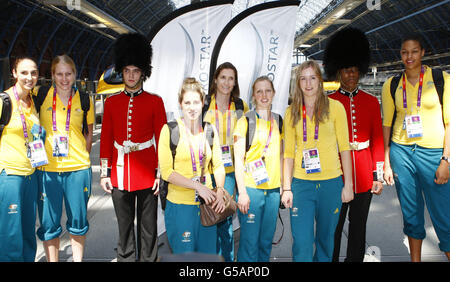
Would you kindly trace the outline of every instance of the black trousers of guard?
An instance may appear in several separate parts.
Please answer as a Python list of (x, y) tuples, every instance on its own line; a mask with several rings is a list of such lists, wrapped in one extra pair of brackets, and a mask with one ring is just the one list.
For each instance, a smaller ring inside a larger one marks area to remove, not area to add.
[(349, 211), (348, 239), (346, 257), (345, 262), (363, 262), (365, 253), (366, 235), (366, 224), (372, 197), (372, 193), (369, 191), (367, 192), (354, 194), (354, 198), (351, 202), (342, 204), (339, 221), (335, 233), (335, 239), (333, 257), (332, 262), (338, 262), (339, 258), (341, 239), (343, 228), (347, 214), (348, 209)]
[[(117, 261), (131, 261), (154, 262), (157, 258), (157, 217), (158, 197), (153, 195), (154, 191), (151, 188), (147, 189), (130, 192), (114, 188), (112, 194), (112, 199), (118, 223), (119, 233), (119, 239), (117, 249)], [(135, 215), (137, 215), (136, 238), (135, 237), (135, 227), (134, 225)]]

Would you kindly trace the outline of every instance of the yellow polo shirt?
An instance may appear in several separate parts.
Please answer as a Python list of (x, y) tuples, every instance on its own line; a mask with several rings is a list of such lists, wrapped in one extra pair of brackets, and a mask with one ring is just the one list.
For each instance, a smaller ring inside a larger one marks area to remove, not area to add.
[[(246, 187), (249, 187), (261, 189), (270, 189), (279, 188), (281, 184), (281, 167), (280, 163), (281, 155), (280, 146), (282, 139), (282, 133), (281, 135), (276, 120), (274, 122), (271, 139), (267, 150), (265, 154), (265, 163), (267, 172), (270, 180), (257, 186), (250, 172), (245, 172), (245, 183)], [(263, 119), (257, 118), (256, 123), (255, 135), (254, 135), (253, 140), (248, 152), (246, 154), (246, 164), (249, 162), (255, 161), (260, 158), (266, 145), (270, 130), (271, 122)], [(238, 120), (238, 121), (235, 129), (233, 135), (246, 138), (247, 128), (248, 130), (248, 125), (245, 115)]]
[[(175, 159), (173, 159), (170, 147), (170, 134), (168, 124), (164, 125), (161, 131), (158, 147), (158, 156), (161, 175), (163, 179), (167, 180), (170, 175), (174, 171), (190, 179), (196, 176), (193, 171), (189, 143), (187, 138), (185, 125), (181, 119), (177, 119), (179, 132), (179, 140), (176, 151)], [(206, 155), (204, 174), (206, 177), (206, 186), (212, 189), (211, 175), (208, 168), (212, 158), (212, 169), (213, 173), (225, 173), (224, 167), (221, 158), (221, 150), (218, 135), (216, 130), (213, 125), (214, 135), (214, 143), (211, 152), (211, 147), (207, 142), (205, 143)], [(169, 183), (167, 199), (176, 204), (197, 205), (200, 203), (195, 201), (195, 190)], [(191, 141), (192, 146), (195, 156), (198, 177), (200, 175), (199, 148), (201, 140), (205, 140), (204, 134), (197, 134), (196, 136), (192, 136)]]
[[(314, 139), (315, 126), (314, 121), (314, 116), (312, 120), (307, 115), (307, 141), (304, 145), (303, 138), (303, 122), (302, 117), (294, 127), (292, 126), (291, 109), (292, 105), (286, 109), (283, 125), (283, 130), (285, 141), (284, 157), (294, 159), (294, 170), (293, 175), (295, 178), (307, 180), (325, 180), (335, 178), (343, 174), (342, 173), (339, 152), (350, 150), (349, 141), (347, 119), (344, 106), (338, 101), (329, 98), (329, 118), (324, 122), (319, 124), (319, 133), (317, 143)], [(303, 149), (311, 149), (318, 148), (321, 167), (321, 172), (307, 174), (305, 169), (302, 167)]]
[[(52, 118), (53, 87), (51, 87), (40, 109), (40, 122), (47, 132), (45, 146), (49, 163), (38, 169), (53, 172), (64, 172), (80, 170), (89, 168), (91, 164), (90, 161), (89, 153), (86, 149), (86, 140), (82, 133), (83, 113), (81, 106), (80, 95), (78, 90), (72, 98), (71, 114), (70, 121), (69, 132), (66, 131), (67, 105), (63, 104), (58, 95), (56, 95), (56, 119), (57, 131), (53, 132)], [(64, 135), (69, 135), (69, 153), (68, 157), (53, 157), (52, 147), (53, 145), (53, 138), (55, 134)], [(94, 107), (92, 101), (90, 101), (90, 108), (87, 114), (87, 125), (93, 124), (94, 120)]]
[[(414, 86), (406, 79), (407, 110), (403, 108), (403, 96), (402, 77), (395, 93), (395, 106), (394, 108), (393, 101), (390, 91), (390, 85), (393, 77), (386, 80), (382, 89), (382, 100), (383, 126), (392, 127), (392, 122), (394, 110), (397, 112), (395, 122), (392, 129), (392, 141), (399, 144), (406, 145), (411, 145), (415, 144), (427, 148), (443, 148), (445, 128), (442, 122), (442, 106), (439, 101), (439, 98), (432, 79), (432, 69), (426, 65), (423, 80), (421, 102), (421, 106), (418, 110), (417, 105), (419, 81)], [(403, 128), (403, 122), (407, 114), (419, 114), (422, 121), (423, 136), (415, 138), (408, 138), (406, 132)], [(443, 95), (444, 123), (450, 122), (450, 76), (447, 72), (443, 72), (445, 84)]]
[[(233, 101), (230, 106), (230, 110), (223, 113), (219, 110), (217, 111), (219, 127), (220, 131), (219, 135), (220, 137), (220, 145), (230, 145), (230, 153), (234, 158), (233, 145), (233, 132), (237, 122), (237, 116), (236, 111), (235, 104)], [(208, 110), (205, 114), (204, 121), (211, 123), (216, 128), (216, 110), (215, 94), (211, 98), (210, 104)], [(234, 172), (234, 166), (225, 167), (226, 173)], [(249, 111), (248, 105), (243, 101), (244, 111), (242, 115)], [(227, 129), (228, 115), (230, 115), (230, 133)]]
[[(4, 129), (0, 141), (0, 173), (5, 170), (7, 174), (19, 175), (24, 176), (31, 175), (35, 170), (31, 165), (31, 163), (27, 156), (27, 151), (25, 146), (25, 142), (22, 124), (17, 102), (13, 93), (12, 87), (5, 91), (8, 95), (9, 94), (12, 105), (12, 115), (9, 124)], [(39, 125), (39, 119), (33, 103), (30, 108), (21, 107), (26, 120), (28, 136), (28, 141), (32, 143), (33, 139), (31, 132), (33, 125)], [(0, 104), (2, 104), (1, 100), (0, 98)]]

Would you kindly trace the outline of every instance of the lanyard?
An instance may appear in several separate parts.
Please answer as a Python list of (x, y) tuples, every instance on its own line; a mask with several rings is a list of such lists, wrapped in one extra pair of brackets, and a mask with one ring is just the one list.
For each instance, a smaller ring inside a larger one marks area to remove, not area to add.
[[(303, 113), (303, 141), (306, 142), (307, 140), (307, 134), (306, 117), (306, 108), (304, 104), (303, 105), (302, 111)], [(317, 143), (318, 137), (318, 135), (319, 127), (317, 123), (315, 126), (315, 130), (314, 139)]]
[[(263, 150), (262, 157), (263, 160), (264, 158), (264, 156), (268, 149), (271, 139), (273, 128), (274, 120), (272, 114), (270, 116), (270, 127), (268, 139), (267, 138), (266, 144)], [(257, 112), (255, 111), (257, 118), (260, 119), (260, 118)]]
[(23, 130), (24, 137), (26, 141), (26, 146), (28, 142), (28, 135), (26, 122), (25, 117), (23, 113), (22, 108), (20, 104), (20, 99), (17, 92), (16, 86), (14, 86), (13, 89), (14, 95), (17, 101), (17, 103), (21, 119)]
[[(230, 111), (231, 105), (231, 101), (230, 101), (228, 106), (228, 110), (226, 111), (227, 121), (227, 137), (225, 143), (228, 143), (229, 138), (231, 129), (231, 116)], [(215, 112), (216, 128), (218, 133), (220, 134), (220, 125), (218, 112), (217, 99), (215, 102)]]
[[(423, 81), (424, 72), (424, 68), (422, 65), (421, 70), (421, 71), (419, 79), (418, 98), (417, 99), (417, 108), (420, 108), (421, 104), (421, 100)], [(405, 78), (406, 76), (405, 72), (402, 76), (403, 97), (403, 108), (407, 109), (407, 104), (406, 85), (406, 80)]]
[[(185, 124), (186, 136), (188, 140), (190, 151), (191, 161), (194, 175), (197, 175), (197, 167), (196, 162), (195, 155), (191, 142), (189, 133), (187, 127), (185, 122)], [(205, 145), (204, 138), (202, 138), (200, 143), (199, 146), (199, 157), (200, 166), (201, 170), (203, 167), (204, 147)], [(200, 134), (203, 134), (203, 130), (200, 126)]]
[[(52, 113), (52, 119), (53, 131), (57, 131), (56, 118), (56, 97), (57, 91), (56, 93), (56, 88), (54, 88), (53, 96)], [(69, 132), (70, 126), (71, 107), (72, 103), (72, 96), (73, 98), (72, 92), (69, 98), (67, 109), (66, 126), (66, 131)]]

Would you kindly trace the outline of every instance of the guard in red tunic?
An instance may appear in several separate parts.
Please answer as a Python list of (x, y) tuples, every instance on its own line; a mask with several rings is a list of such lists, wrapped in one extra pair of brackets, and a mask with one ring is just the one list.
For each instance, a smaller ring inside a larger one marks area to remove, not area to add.
[(335, 247), (332, 261), (338, 261), (339, 256), (342, 230), (348, 210), (349, 214), (349, 225), (346, 261), (363, 261), (365, 252), (366, 225), (372, 194), (380, 194), (383, 188), (382, 181), (382, 176), (384, 161), (384, 151), (380, 105), (378, 99), (374, 96), (365, 92), (358, 88), (359, 78), (367, 73), (370, 59), (369, 43), (364, 33), (358, 29), (348, 28), (340, 31), (331, 37), (325, 51), (324, 58), (325, 71), (329, 80), (336, 80), (340, 82), (340, 89), (328, 97), (339, 101), (344, 105), (347, 115), (353, 170), (353, 180), (355, 196), (351, 202), (342, 205), (339, 222), (335, 234)]
[[(115, 64), (115, 69), (122, 74), (125, 90), (119, 94), (109, 97), (105, 102), (100, 145), (101, 175), (101, 185), (104, 190), (111, 193), (119, 228), (119, 240), (117, 250), (117, 261), (155, 261), (157, 257), (157, 195), (159, 191), (159, 181), (155, 175), (158, 164), (156, 147), (161, 129), (166, 122), (166, 115), (163, 100), (158, 96), (147, 92), (142, 89), (143, 81), (150, 76), (152, 51), (150, 43), (143, 35), (134, 33), (123, 35), (117, 39), (114, 46)], [(137, 232), (135, 240), (134, 221), (137, 212)]]

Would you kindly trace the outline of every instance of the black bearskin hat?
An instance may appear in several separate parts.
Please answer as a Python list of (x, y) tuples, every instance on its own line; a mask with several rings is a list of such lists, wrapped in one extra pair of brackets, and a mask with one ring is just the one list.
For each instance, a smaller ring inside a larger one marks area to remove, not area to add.
[(336, 76), (338, 71), (343, 68), (354, 67), (355, 65), (358, 69), (361, 76), (367, 73), (370, 61), (370, 49), (368, 40), (364, 33), (360, 30), (355, 28), (346, 28), (334, 34), (329, 40), (326, 47), (323, 60), (325, 72), (328, 80), (336, 80)]
[(130, 33), (119, 36), (114, 44), (114, 56), (115, 70), (120, 73), (121, 73), (124, 67), (131, 65), (135, 66), (140, 68), (145, 78), (150, 77), (151, 73), (151, 69), (152, 49), (151, 45), (149, 41), (144, 35), (137, 33)]

